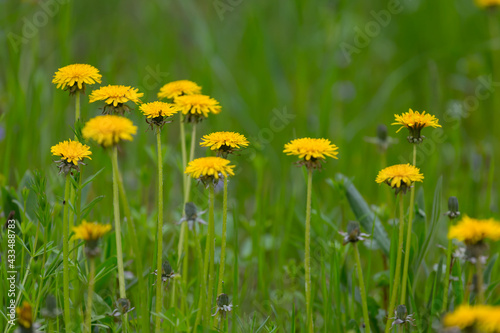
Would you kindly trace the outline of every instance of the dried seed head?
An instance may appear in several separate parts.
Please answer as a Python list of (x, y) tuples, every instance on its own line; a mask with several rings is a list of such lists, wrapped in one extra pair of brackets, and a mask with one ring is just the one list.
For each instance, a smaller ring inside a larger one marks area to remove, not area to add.
[(343, 245), (345, 245), (348, 243), (354, 243), (356, 242), (365, 240), (366, 238), (370, 236), (369, 234), (361, 233), (359, 223), (356, 221), (349, 221), (348, 225), (347, 226), (347, 232), (338, 232), (344, 237), (343, 241)]

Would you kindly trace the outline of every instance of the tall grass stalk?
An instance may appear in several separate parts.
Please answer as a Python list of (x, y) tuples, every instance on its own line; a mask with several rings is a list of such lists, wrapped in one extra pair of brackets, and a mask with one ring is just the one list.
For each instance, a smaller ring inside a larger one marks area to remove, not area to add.
[(478, 257), (476, 263), (477, 286), (477, 294), (478, 304), (484, 304), (485, 302), (484, 287), (484, 279), (483, 266), (482, 261), (480, 257)]
[[(407, 231), (406, 244), (404, 265), (402, 283), (400, 304), (405, 304), (406, 298), (406, 291), (408, 275), (408, 271), (410, 254), (411, 247), (412, 229), (412, 225), (414, 208), (415, 192), (415, 188), (416, 184), (413, 184), (410, 191), (410, 196), (409, 217)], [(413, 147), (413, 165), (416, 166), (416, 151), (417, 145), (412, 143)]]
[[(161, 140), (161, 130), (158, 126), (156, 130), (158, 162), (158, 209), (157, 232), (157, 263), (156, 286), (156, 303), (155, 307), (157, 314), (161, 313), (162, 307), (162, 273), (163, 243), (163, 164)], [(160, 332), (161, 328), (161, 318), (158, 314), (155, 319), (155, 332)]]
[(311, 278), (310, 255), (310, 246), (311, 212), (311, 206), (312, 184), (312, 169), (308, 169), (307, 186), (306, 216), (305, 237), (305, 284), (306, 298), (307, 320), (307, 331), (310, 333), (314, 332), (313, 324), (311, 290)]
[(92, 256), (90, 259), (89, 257), (89, 264), (90, 268), (89, 269), (88, 290), (87, 300), (86, 315), (86, 323), (85, 328), (86, 326), (86, 332), (90, 333), (91, 331), (91, 317), (92, 307), (93, 295), (95, 280), (95, 260)]
[(220, 263), (219, 272), (219, 278), (217, 291), (216, 295), (220, 295), (222, 292), (225, 268), (226, 248), (226, 242), (227, 236), (226, 238), (227, 226), (227, 201), (228, 181), (227, 177), (224, 177), (223, 207), (222, 231), (221, 248)]
[(69, 285), (69, 229), (68, 216), (69, 206), (70, 184), (70, 174), (69, 171), (66, 175), (65, 184), (64, 198), (63, 219), (63, 283), (64, 305), (64, 315), (66, 327), (66, 332), (71, 332), (71, 321), (70, 308)]
[[(401, 270), (401, 260), (403, 248), (404, 226), (404, 212), (403, 193), (400, 193), (399, 204), (400, 213), (399, 224), (399, 231), (398, 246), (396, 264), (394, 279), (392, 290), (391, 298), (387, 314), (389, 318), (393, 314), (396, 304), (396, 302), (400, 280)], [(391, 326), (390, 320), (387, 320), (385, 331), (387, 333), (389, 333)]]
[(114, 218), (115, 230), (116, 242), (117, 260), (118, 270), (119, 288), (119, 292), (120, 298), (126, 298), (126, 292), (124, 274), (123, 258), (123, 254), (121, 236), (121, 230), (120, 213), (119, 206), (118, 183), (118, 173), (117, 148), (115, 144), (111, 151), (111, 155), (113, 174), (113, 196)]
[[(204, 266), (204, 278), (208, 278), (209, 281), (207, 290), (207, 294), (205, 304), (205, 313), (204, 324), (208, 327), (210, 320), (210, 316), (212, 300), (213, 293), (214, 275), (213, 269), (214, 251), (214, 200), (215, 196), (214, 191), (214, 185), (210, 183), (209, 188), (209, 213), (208, 232), (206, 244)], [(211, 270), (209, 272), (209, 266)]]
[[(446, 258), (446, 268), (444, 286), (444, 291), (443, 306), (442, 311), (445, 312), (447, 311), (449, 294), (449, 286), (451, 270), (451, 263), (452, 243), (452, 239), (448, 239), (448, 245), (446, 253), (447, 257)], [(450, 218), (448, 225), (448, 231), (452, 223)]]
[(367, 303), (365, 287), (362, 268), (361, 265), (359, 250), (356, 242), (353, 243), (353, 244), (357, 269), (359, 283), (360, 293), (362, 304), (362, 308), (365, 324), (365, 333), (370, 333), (370, 323), (369, 319)]
[[(130, 244), (131, 242), (133, 252), (139, 290), (146, 290), (146, 288), (143, 273), (142, 258), (140, 258), (140, 251), (135, 228), (130, 209), (124, 188), (122, 176), (118, 169), (118, 185), (120, 200), (123, 206), (123, 210), (127, 223), (129, 238)], [(139, 298), (141, 315), (142, 329), (145, 332), (149, 332), (149, 327), (150, 323), (147, 303), (146, 298), (146, 293), (140, 291), (138, 298)]]

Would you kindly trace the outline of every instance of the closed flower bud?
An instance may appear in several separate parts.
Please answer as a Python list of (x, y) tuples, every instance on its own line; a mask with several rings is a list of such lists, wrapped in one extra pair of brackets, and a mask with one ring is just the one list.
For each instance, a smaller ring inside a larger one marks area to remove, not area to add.
[(459, 205), (457, 197), (453, 196), (450, 196), (448, 200), (448, 211), (444, 214), (446, 215), (451, 219), (453, 219), (459, 216), (460, 214), (459, 209)]

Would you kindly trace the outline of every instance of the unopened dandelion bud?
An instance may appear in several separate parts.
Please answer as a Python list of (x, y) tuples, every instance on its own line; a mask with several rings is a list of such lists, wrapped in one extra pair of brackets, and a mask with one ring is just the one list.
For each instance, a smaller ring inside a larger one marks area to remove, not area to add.
[(448, 200), (448, 211), (444, 214), (446, 215), (451, 219), (453, 219), (459, 216), (460, 215), (458, 199), (454, 196), (450, 196)]
[(383, 142), (387, 140), (388, 136), (388, 133), (387, 126), (386, 126), (383, 124), (379, 124), (377, 128), (377, 138), (381, 141)]
[(396, 316), (398, 319), (402, 319), (406, 318), (407, 313), (407, 309), (405, 305), (401, 304), (402, 305), (398, 305), (396, 309)]
[(221, 308), (222, 308), (225, 306), (229, 306), (230, 304), (229, 297), (227, 294), (223, 293), (221, 293), (217, 298), (217, 306)]
[(371, 235), (369, 235), (361, 232), (359, 223), (356, 221), (350, 221), (347, 226), (347, 232), (338, 232), (344, 237), (343, 241), (343, 245), (345, 245), (349, 243), (355, 243), (359, 241), (364, 241), (364, 240)]

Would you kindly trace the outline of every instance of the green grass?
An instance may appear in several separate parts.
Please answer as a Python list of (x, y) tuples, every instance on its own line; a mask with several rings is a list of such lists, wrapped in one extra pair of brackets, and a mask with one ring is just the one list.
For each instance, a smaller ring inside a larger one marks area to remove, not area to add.
[[(487, 92), (483, 82), (494, 73), (487, 13), (475, 7), (473, 0), (401, 1), (402, 9), (348, 64), (341, 50), (341, 43), (355, 44), (356, 26), (363, 30), (375, 18), (369, 13), (388, 9), (387, 1), (242, 1), (220, 17), (212, 1), (143, 2), (133, 1), (70, 1), (53, 8), (50, 16), (39, 1), (1, 1), (0, 20), (0, 157), (1, 213), (5, 221), (12, 209), (18, 222), (16, 267), (18, 288), (26, 280), (18, 299), (29, 301), (38, 312), (45, 306), (46, 295), (53, 294), (62, 309), (62, 228), (64, 177), (58, 174), (49, 147), (73, 136), (74, 100), (50, 83), (55, 70), (70, 63), (87, 63), (96, 66), (103, 76), (103, 84), (124, 84), (139, 88), (145, 95), (142, 101), (154, 101), (161, 85), (177, 79), (191, 79), (222, 104), (222, 112), (198, 125), (198, 136), (221, 130), (237, 131), (248, 137), (251, 147), (232, 157), (238, 172), (229, 182), (225, 291), (237, 307), (229, 318), (229, 332), (305, 332), (304, 253), (306, 170), (294, 167), (295, 158), (283, 155), (283, 145), (295, 137), (326, 137), (339, 146), (339, 160), (328, 159), (321, 172), (314, 173), (311, 228), (312, 284), (316, 332), (359, 330), (362, 314), (352, 249), (343, 246), (339, 230), (345, 230), (348, 220), (359, 220), (363, 232), (374, 234), (373, 241), (360, 246), (372, 331), (383, 332), (384, 289), (392, 282), (391, 237), (396, 200), (374, 181), (381, 164), (381, 154), (364, 138), (375, 136), (378, 123), (389, 126), (389, 135), (400, 140), (387, 151), (387, 164), (411, 162), (411, 147), (406, 141), (406, 130), (397, 133), (393, 114), (423, 109), (439, 117), (443, 129), (424, 129), (426, 141), (418, 147), (417, 164), (426, 178), (416, 188), (416, 207), (409, 272), (408, 310), (417, 318), (415, 331), (426, 332), (440, 321), (444, 268), (439, 267), (447, 255), (438, 245), (446, 246), (447, 218), (443, 215), (449, 195), (458, 196), (462, 214), (480, 218), (499, 217), (498, 169), (500, 153), (498, 103), (500, 83), (492, 84), (493, 95), (482, 97), (476, 91)], [(148, 311), (154, 312), (154, 275), (149, 274), (156, 268), (157, 179), (155, 137), (136, 107), (128, 116), (140, 128), (133, 141), (119, 145), (119, 163), (141, 253), (133, 253), (127, 223), (122, 223), (125, 270), (135, 274), (127, 283), (132, 306), (137, 306), (142, 292)], [(183, 211), (181, 144), (177, 120), (163, 129), (164, 206), (163, 253), (177, 273), (180, 221)], [(107, 151), (91, 143), (93, 154), (84, 171), (84, 180), (99, 172), (83, 190), (83, 208), (100, 196), (86, 212), (88, 220), (112, 223), (112, 166)], [(110, 316), (118, 293), (115, 241), (112, 232), (102, 242), (102, 256), (97, 259), (93, 322), (118, 330)], [(200, 289), (194, 237), (190, 237), (188, 291), (178, 284), (172, 301), (172, 281), (164, 292), (164, 330), (182, 331), (186, 315), (194, 325)], [(78, 263), (74, 265), (72, 318), (76, 324), (83, 324), (88, 268), (80, 246)], [(499, 304), (498, 244), (490, 243), (490, 259), (485, 267), (486, 297), (488, 304)], [(461, 281), (453, 281), (449, 305), (451, 310), (463, 296), (469, 265), (460, 262), (451, 275), (460, 274)], [(222, 191), (215, 191), (215, 269), (218, 273), (222, 222)], [(11, 43), (13, 34), (21, 37), (27, 23), (43, 14), (49, 19), (17, 47)], [(193, 182), (191, 197), (200, 210), (208, 208), (208, 191)], [(82, 115), (85, 120), (100, 114), (99, 103), (87, 103), (92, 86), (82, 98)], [(139, 290), (133, 257), (142, 262), (147, 291)], [(477, 107), (454, 118), (451, 105), (478, 101)], [(4, 287), (0, 292), (0, 326), (3, 330), (8, 294)], [(1, 231), (3, 263), (7, 244), (6, 228)], [(49, 324), (39, 312), (33, 314), (42, 326)], [(136, 308), (129, 316), (134, 327), (136, 315), (144, 310)], [(210, 153), (196, 145), (196, 158)], [(205, 250), (206, 226), (199, 236)], [(7, 271), (2, 264), (0, 275), (5, 282)], [(63, 328), (62, 316), (52, 323)]]

